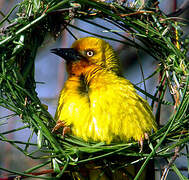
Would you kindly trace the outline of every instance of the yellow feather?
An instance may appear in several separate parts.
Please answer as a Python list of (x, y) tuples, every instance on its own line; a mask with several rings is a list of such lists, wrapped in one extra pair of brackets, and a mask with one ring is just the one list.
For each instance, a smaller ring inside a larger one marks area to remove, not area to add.
[[(112, 48), (108, 43), (101, 39), (92, 37), (85, 37), (87, 38), (82, 38), (76, 41), (72, 46), (76, 51), (83, 55), (83, 59), (68, 64), (68, 72), (69, 76), (60, 95), (58, 106), (55, 118), (64, 122), (66, 126), (70, 126), (73, 134), (87, 141), (91, 139), (95, 141), (102, 141), (108, 144), (114, 141), (121, 141), (126, 142), (130, 140), (134, 140), (138, 141), (144, 138), (145, 133), (151, 134), (152, 129), (157, 130), (157, 127), (151, 108), (145, 100), (136, 93), (136, 91), (131, 83), (120, 75), (121, 73), (119, 60)], [(86, 57), (85, 51), (92, 50), (95, 54), (91, 57)]]

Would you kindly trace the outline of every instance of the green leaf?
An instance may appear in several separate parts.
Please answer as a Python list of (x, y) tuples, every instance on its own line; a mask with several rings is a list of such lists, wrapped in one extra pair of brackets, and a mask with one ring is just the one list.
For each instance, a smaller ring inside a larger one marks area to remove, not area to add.
[(60, 168), (56, 160), (56, 158), (52, 158), (53, 169), (55, 173), (60, 173)]

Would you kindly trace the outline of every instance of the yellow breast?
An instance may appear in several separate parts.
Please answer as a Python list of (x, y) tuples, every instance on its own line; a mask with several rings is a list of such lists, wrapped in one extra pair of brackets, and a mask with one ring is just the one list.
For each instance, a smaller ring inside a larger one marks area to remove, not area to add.
[(91, 139), (95, 141), (103, 141), (107, 143), (114, 141), (122, 141), (126, 142), (133, 139), (135, 140), (139, 140), (144, 137), (144, 133), (151, 133), (152, 129), (156, 130), (157, 128), (151, 109), (147, 102), (137, 94), (132, 84), (127, 80), (109, 71), (101, 70), (97, 70), (92, 76), (88, 75), (78, 77), (74, 76), (70, 77), (66, 82), (60, 96), (59, 102), (56, 114), (56, 119), (59, 120), (64, 121), (67, 126), (71, 126), (72, 133), (77, 136), (82, 138), (87, 141)]

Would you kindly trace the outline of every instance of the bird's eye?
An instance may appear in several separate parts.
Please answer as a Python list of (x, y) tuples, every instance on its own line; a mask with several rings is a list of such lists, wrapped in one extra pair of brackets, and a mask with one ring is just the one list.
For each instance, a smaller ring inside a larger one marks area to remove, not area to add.
[(87, 51), (86, 54), (86, 55), (90, 57), (94, 55), (94, 52), (90, 50), (91, 51)]

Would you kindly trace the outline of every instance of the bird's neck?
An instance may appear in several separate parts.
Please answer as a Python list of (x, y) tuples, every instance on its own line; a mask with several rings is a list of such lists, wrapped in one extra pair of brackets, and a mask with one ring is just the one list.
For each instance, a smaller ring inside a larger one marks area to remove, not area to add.
[(80, 75), (84, 73), (89, 65), (90, 64), (86, 61), (80, 61), (76, 62), (72, 62), (68, 64), (67, 65), (67, 70), (69, 77), (76, 76), (74, 77), (79, 77)]
[(81, 61), (71, 65), (69, 66), (68, 64), (67, 69), (69, 77), (74, 77), (78, 78), (82, 76), (83, 78), (83, 76), (89, 81), (97, 74), (103, 71), (105, 71), (105, 68), (102, 67), (98, 65), (94, 64), (89, 64), (89, 63), (85, 61)]
[(75, 89), (75, 91), (82, 95), (88, 96), (90, 86), (96, 81), (105, 70), (99, 66), (95, 65), (91, 65), (84, 68), (79, 68), (78, 66), (77, 72), (75, 69), (74, 73), (72, 70), (72, 74), (69, 72), (68, 80), (65, 85), (67, 87), (65, 88), (71, 89), (72, 87), (72, 90)]

